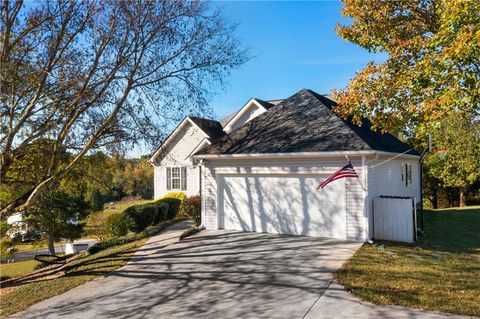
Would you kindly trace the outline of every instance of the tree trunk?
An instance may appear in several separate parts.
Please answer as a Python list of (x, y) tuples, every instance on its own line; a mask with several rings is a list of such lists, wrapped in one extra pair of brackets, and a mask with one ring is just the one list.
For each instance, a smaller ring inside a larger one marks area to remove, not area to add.
[(48, 247), (50, 255), (55, 255), (54, 237), (53, 230), (54, 229), (49, 229), (48, 234)]
[(437, 191), (434, 191), (433, 198), (433, 208), (436, 209), (438, 208), (438, 196)]
[(466, 206), (465, 199), (465, 194), (463, 190), (461, 190), (460, 193), (460, 201), (459, 203), (460, 207), (464, 207)]

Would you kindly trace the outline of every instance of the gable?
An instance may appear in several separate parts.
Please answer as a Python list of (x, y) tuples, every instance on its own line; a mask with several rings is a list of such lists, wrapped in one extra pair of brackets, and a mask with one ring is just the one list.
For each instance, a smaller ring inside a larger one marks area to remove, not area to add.
[(181, 126), (178, 131), (176, 130), (164, 144), (159, 149), (152, 158), (153, 164), (157, 166), (189, 165), (191, 162), (191, 156), (194, 150), (199, 150), (200, 144), (205, 143), (208, 139), (205, 134), (200, 128), (188, 121)]
[(253, 119), (260, 115), (264, 113), (273, 105), (268, 102), (263, 101), (258, 99), (251, 98), (245, 105), (242, 109), (230, 118), (229, 118), (228, 122), (224, 125), (224, 132), (228, 133), (244, 125)]
[[(188, 116), (180, 123), (160, 147), (155, 152), (150, 159), (150, 163), (157, 163), (161, 158), (166, 156), (171, 148), (170, 144), (178, 142), (178, 140), (183, 138), (189, 140), (187, 136), (197, 135), (198, 138), (187, 142), (186, 149), (189, 153), (188, 154), (192, 155), (206, 146), (209, 145), (211, 140), (217, 139), (225, 135), (221, 124), (216, 121), (192, 116)], [(193, 130), (185, 135), (185, 131), (190, 129)], [(195, 141), (203, 137), (200, 142)], [(194, 144), (193, 149), (190, 147)]]

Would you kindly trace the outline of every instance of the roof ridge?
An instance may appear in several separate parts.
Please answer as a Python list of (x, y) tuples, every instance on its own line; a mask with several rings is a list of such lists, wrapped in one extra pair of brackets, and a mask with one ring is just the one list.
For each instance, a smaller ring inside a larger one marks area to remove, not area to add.
[[(310, 89), (303, 89), (307, 92), (312, 96), (317, 99), (320, 103), (330, 111), (330, 113), (340, 121), (359, 139), (371, 150), (375, 149), (362, 137), (349, 125), (348, 121), (344, 119), (336, 113), (333, 110), (333, 106), (337, 105), (337, 104), (334, 100), (329, 99), (322, 95)], [(324, 101), (329, 103), (331, 105), (325, 105)], [(352, 125), (354, 125), (353, 122)]]
[(191, 115), (186, 116), (190, 118), (194, 119), (193, 118), (202, 120), (207, 121), (215, 122), (219, 122), (218, 120), (207, 118), (197, 116)]
[(375, 130), (375, 131), (371, 129), (372, 123), (368, 118), (364, 117), (361, 118), (361, 125), (357, 125), (350, 120), (352, 119), (344, 118), (336, 113), (331, 106), (326, 105), (321, 101), (325, 99), (332, 103), (332, 106), (336, 106), (338, 104), (333, 100), (312, 90), (306, 89), (309, 93), (320, 100), (320, 102), (329, 108), (333, 115), (340, 119), (350, 130), (368, 146), (371, 150), (375, 150), (378, 145), (382, 146), (383, 143), (379, 142), (379, 140), (371, 140), (358, 134), (362, 130), (368, 130), (373, 135), (380, 134), (385, 136), (388, 138), (392, 138), (396, 139), (403, 144), (407, 144), (394, 136), (387, 131), (382, 133), (381, 130)]

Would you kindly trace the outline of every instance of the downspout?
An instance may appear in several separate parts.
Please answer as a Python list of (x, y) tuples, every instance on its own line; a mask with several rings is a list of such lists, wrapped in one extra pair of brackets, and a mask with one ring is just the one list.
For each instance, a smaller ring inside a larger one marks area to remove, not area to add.
[[(366, 175), (366, 185), (367, 191), (366, 195), (368, 199), (367, 203), (368, 207), (369, 216), (368, 217), (369, 220), (371, 214), (372, 220), (372, 226), (371, 233), (372, 235), (367, 234), (367, 238), (368, 238), (367, 242), (371, 241), (374, 237), (374, 218), (373, 205), (374, 204), (370, 205), (370, 197), (369, 199), (370, 193), (370, 186), (368, 181), (369, 179), (369, 167), (368, 169), (369, 163), (370, 163), (378, 160), (379, 156), (378, 154), (375, 154), (375, 156), (372, 160), (365, 161)], [(368, 224), (369, 234), (370, 232), (370, 228)], [(369, 221), (370, 220), (366, 221), (369, 223)], [(373, 170), (373, 166), (372, 164), (372, 168)]]
[(203, 188), (202, 189), (203, 179), (203, 169), (205, 161), (203, 159), (198, 162), (199, 172), (199, 190), (201, 201), (201, 224), (197, 227), (200, 229), (206, 229), (205, 225), (204, 224), (205, 217), (204, 212), (205, 214), (204, 203), (204, 197), (202, 192)]
[(419, 166), (420, 188), (420, 230), (419, 235), (423, 236), (424, 232), (424, 217), (423, 196), (423, 163), (425, 160), (427, 153), (431, 151), (431, 135), (427, 132), (427, 137), (428, 143), (427, 147), (423, 150), (420, 156), (419, 161)]

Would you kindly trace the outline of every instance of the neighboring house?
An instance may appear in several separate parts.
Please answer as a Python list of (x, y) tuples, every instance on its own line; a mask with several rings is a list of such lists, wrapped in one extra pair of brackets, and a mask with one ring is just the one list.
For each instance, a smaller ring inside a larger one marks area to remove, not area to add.
[[(286, 99), (266, 102), (258, 99), (251, 99), (235, 114), (219, 122), (189, 116), (181, 123), (153, 156), (151, 161), (155, 167), (155, 199), (170, 191), (183, 191), (189, 195), (202, 194), (202, 224), (208, 229), (225, 229), (326, 237), (355, 240), (364, 240), (373, 236), (373, 198), (381, 195), (414, 197), (417, 203), (420, 198), (419, 155), (407, 145), (389, 134), (372, 131), (370, 122), (364, 119), (360, 127), (337, 116), (332, 110), (335, 102), (310, 90), (304, 89)], [(360, 177), (336, 180), (317, 192), (317, 185), (335, 171), (346, 164), (349, 159)]]
[(25, 212), (15, 212), (7, 218), (7, 224), (11, 226), (8, 230), (7, 235), (12, 239), (19, 237), (22, 241), (28, 237), (28, 235), (32, 232), (32, 228), (29, 222), (25, 221)]

